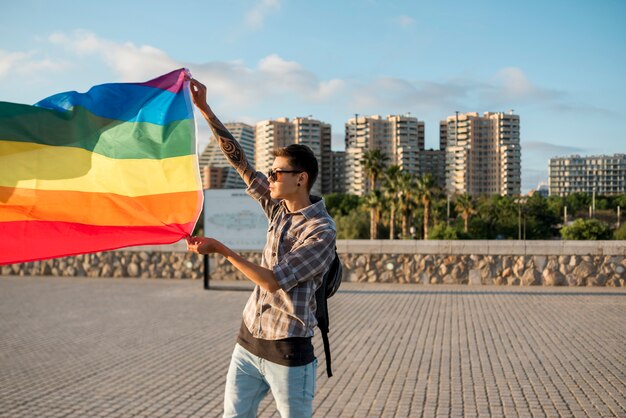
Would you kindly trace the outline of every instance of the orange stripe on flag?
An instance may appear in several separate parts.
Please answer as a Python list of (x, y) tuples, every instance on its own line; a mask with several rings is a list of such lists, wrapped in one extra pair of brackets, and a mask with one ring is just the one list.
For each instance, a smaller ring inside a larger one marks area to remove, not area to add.
[(200, 191), (167, 193), (163, 194), (130, 197), (108, 193), (95, 193), (72, 191), (40, 190), (0, 187), (0, 222), (19, 221), (56, 221), (105, 226), (161, 226), (171, 224), (183, 224), (194, 221), (202, 205), (202, 197)]

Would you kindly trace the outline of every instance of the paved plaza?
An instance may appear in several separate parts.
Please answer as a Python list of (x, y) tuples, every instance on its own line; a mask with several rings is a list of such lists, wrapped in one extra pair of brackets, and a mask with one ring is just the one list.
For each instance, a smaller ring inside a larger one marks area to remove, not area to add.
[[(319, 361), (314, 417), (368, 417), (493, 416), (497, 417), (590, 416), (626, 416), (626, 290), (607, 288), (534, 288), (477, 286), (348, 284), (330, 301), (334, 377), (326, 378), (321, 338), (314, 338)], [(0, 417), (208, 417), (221, 416), (225, 375), (248, 292), (229, 290), (203, 291), (201, 281), (134, 279), (28, 278), (0, 277)], [(270, 395), (261, 405), (260, 417), (278, 416)]]

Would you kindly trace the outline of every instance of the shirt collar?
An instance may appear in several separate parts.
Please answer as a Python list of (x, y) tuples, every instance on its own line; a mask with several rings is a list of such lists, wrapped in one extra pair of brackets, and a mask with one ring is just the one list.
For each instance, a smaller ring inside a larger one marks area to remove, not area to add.
[(323, 198), (314, 195), (310, 195), (310, 199), (312, 204), (306, 207), (294, 212), (289, 212), (289, 211), (283, 199), (281, 202), (286, 212), (293, 215), (294, 214), (300, 214), (304, 216), (306, 220), (316, 217), (320, 214), (324, 212), (325, 206)]

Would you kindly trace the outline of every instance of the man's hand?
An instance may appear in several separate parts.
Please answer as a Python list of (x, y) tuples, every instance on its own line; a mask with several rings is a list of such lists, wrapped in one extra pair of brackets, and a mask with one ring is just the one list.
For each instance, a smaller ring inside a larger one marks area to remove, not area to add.
[(193, 102), (197, 106), (200, 111), (204, 113), (206, 117), (214, 116), (213, 112), (207, 102), (206, 97), (207, 91), (206, 86), (201, 83), (195, 79), (190, 79), (190, 90)]
[(224, 245), (220, 242), (216, 240), (211, 238), (201, 237), (188, 237), (187, 240), (188, 247), (188, 251), (200, 254), (207, 254), (218, 253), (223, 254)]

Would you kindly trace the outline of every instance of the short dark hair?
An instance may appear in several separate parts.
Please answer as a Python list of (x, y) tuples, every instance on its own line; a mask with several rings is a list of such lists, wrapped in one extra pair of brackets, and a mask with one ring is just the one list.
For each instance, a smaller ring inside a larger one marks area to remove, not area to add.
[(300, 144), (292, 144), (288, 146), (279, 148), (273, 151), (274, 157), (284, 157), (288, 159), (289, 163), (294, 170), (302, 170), (308, 174), (308, 182), (307, 186), (309, 193), (317, 178), (319, 170), (317, 158), (315, 156), (313, 152), (308, 146)]

